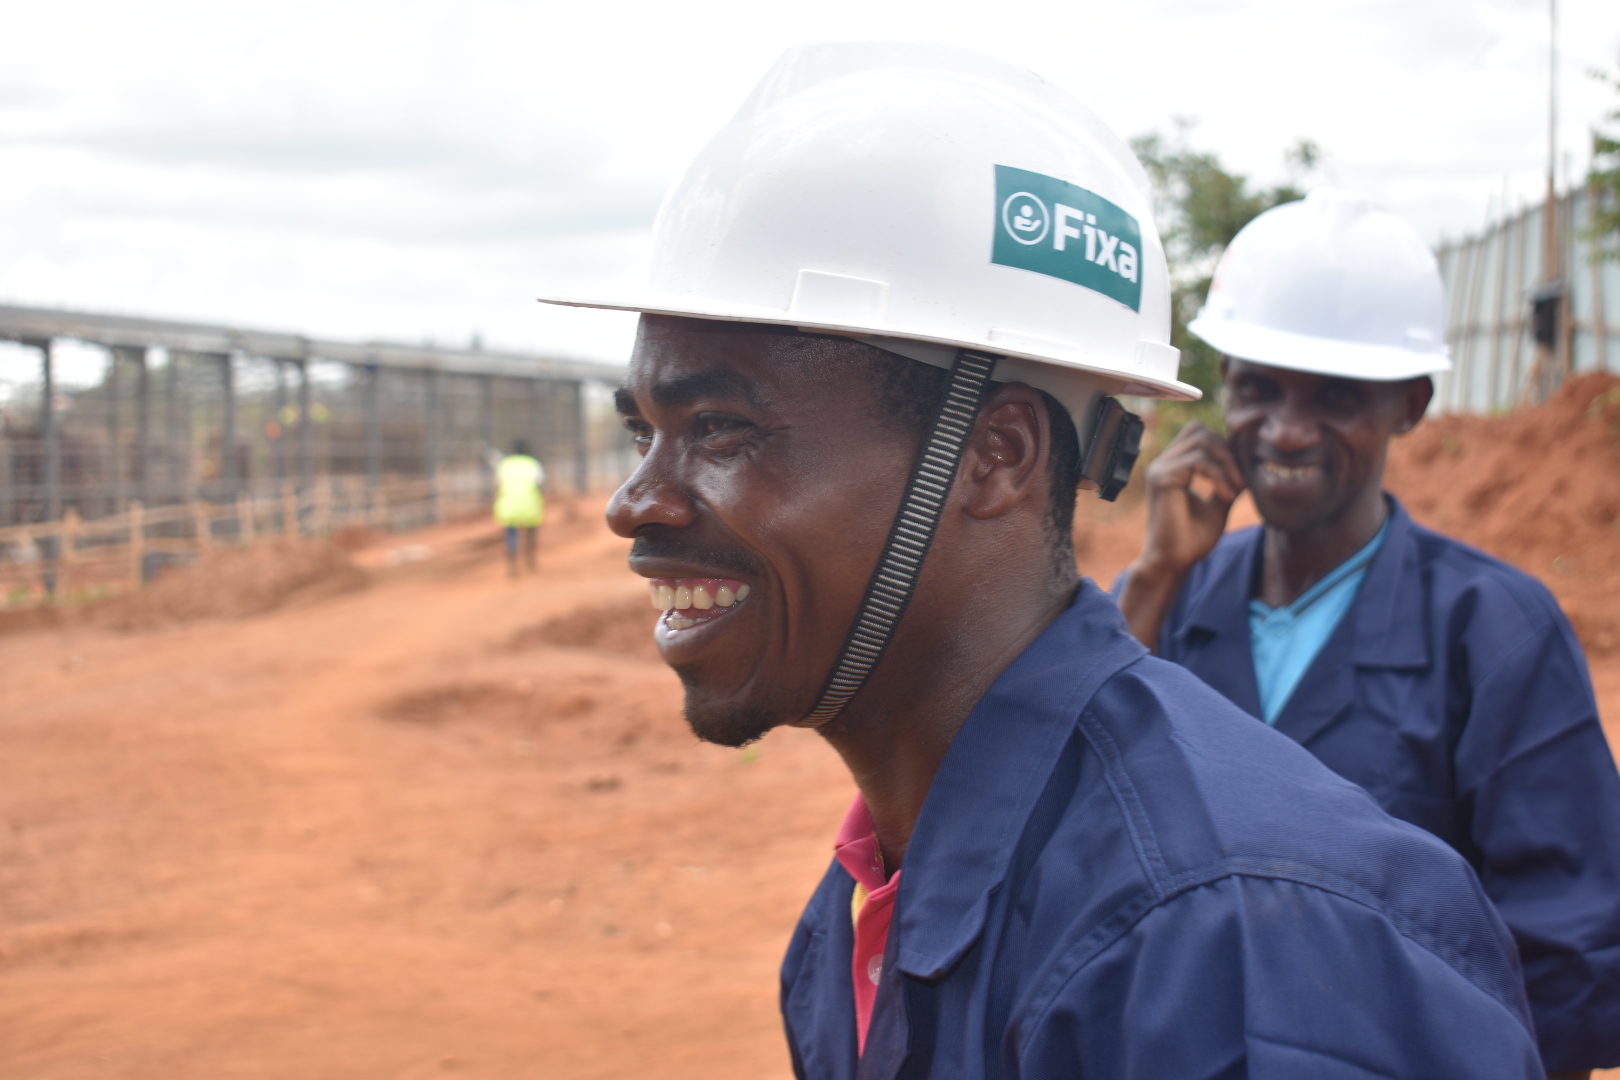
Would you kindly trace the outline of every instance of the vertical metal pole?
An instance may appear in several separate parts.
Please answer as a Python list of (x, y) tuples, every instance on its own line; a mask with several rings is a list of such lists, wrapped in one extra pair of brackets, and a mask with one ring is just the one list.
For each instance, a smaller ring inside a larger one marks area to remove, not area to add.
[(223, 501), (233, 502), (239, 491), (239, 479), (236, 456), (236, 400), (233, 359), (230, 353), (219, 355), (222, 395), (222, 452), (219, 472), (222, 482), (220, 496)]
[(1504, 190), (1500, 221), (1495, 230), (1497, 267), (1497, 285), (1491, 315), (1492, 334), (1487, 397), (1488, 411), (1494, 412), (1503, 398), (1500, 387), (1500, 374), (1504, 358), (1505, 343), (1503, 339), (1507, 328), (1508, 311), (1515, 310), (1519, 305), (1509, 303), (1509, 219), (1507, 211), (1507, 195)]
[(108, 452), (106, 456), (106, 466), (110, 476), (110, 483), (107, 487), (108, 501), (104, 508), (105, 514), (116, 514), (122, 506), (124, 494), (123, 471), (123, 456), (121, 450), (120, 395), (119, 391), (121, 383), (119, 376), (121, 362), (125, 359), (126, 349), (116, 347), (111, 350), (110, 362), (105, 387), (108, 413), (107, 420)]
[(378, 365), (374, 363), (366, 365), (365, 412), (365, 458), (367, 498), (366, 503), (368, 512), (374, 508), (381, 475), (380, 377)]
[(496, 449), (494, 406), (494, 377), (487, 374), (479, 376), (481, 437), (484, 444), (480, 454), (481, 497), (486, 504), (494, 499), (494, 476), (488, 459), (492, 450)]
[[(40, 420), (40, 435), (44, 458), (43, 482), (44, 490), (44, 520), (48, 522), (60, 522), (62, 513), (59, 434), (55, 420), (55, 387), (51, 339), (36, 339), (24, 342), (41, 350), (42, 394)], [(49, 540), (43, 553), (45, 561), (44, 584), (47, 594), (54, 596), (56, 591), (61, 546), (59, 534)]]
[(288, 436), (286, 411), (287, 399), (286, 361), (276, 357), (274, 361), (276, 375), (272, 419), (277, 436), (272, 449), (273, 475), (278, 491), (287, 477), (287, 448)]
[(574, 382), (575, 411), (575, 485), (578, 492), (583, 495), (588, 492), (590, 467), (589, 454), (590, 445), (585, 384), (583, 380)]
[[(546, 393), (547, 381), (538, 376), (529, 380), (531, 451), (536, 458), (541, 461), (543, 471), (551, 449), (547, 442), (550, 426), (546, 410), (551, 403)], [(555, 478), (550, 474), (545, 474), (542, 489), (543, 496), (549, 495), (554, 488)]]
[(1558, 337), (1554, 352), (1555, 370), (1553, 388), (1561, 386), (1565, 379), (1573, 373), (1574, 314), (1573, 309), (1573, 267), (1566, 275), (1563, 258), (1574, 251), (1573, 227), (1574, 195), (1572, 189), (1566, 198), (1559, 200), (1559, 234), (1557, 246), (1560, 257), (1558, 277), (1566, 283), (1559, 300), (1558, 323)]
[(1556, 162), (1557, 154), (1558, 52), (1556, 0), (1548, 0), (1549, 29), (1548, 110), (1548, 147), (1546, 186), (1546, 202), (1544, 208), (1544, 282), (1557, 280), (1560, 260), (1557, 233)]
[(190, 470), (190, 431), (189, 416), (183, 418), (180, 387), (183, 353), (170, 349), (165, 392), (165, 420), (166, 432), (165, 443), (168, 460), (168, 478), (171, 488), (171, 498), (178, 503), (190, 502), (195, 493), (189, 492)]
[(1456, 379), (1461, 347), (1461, 301), (1466, 249), (1465, 241), (1459, 241), (1441, 250), (1437, 257), (1441, 263), (1446, 283), (1446, 336), (1452, 362), (1452, 370), (1436, 378), (1436, 393), (1432, 408), (1438, 412), (1448, 412), (1453, 383)]
[(1482, 259), (1480, 242), (1467, 242), (1462, 251), (1466, 273), (1459, 269), (1459, 278), (1467, 282), (1462, 291), (1458, 339), (1455, 345), (1450, 411), (1464, 412), (1468, 410), (1468, 399), (1471, 380), (1471, 366), (1477, 291)]
[[(1545, 199), (1542, 216), (1543, 265), (1542, 282), (1549, 286), (1558, 279), (1560, 263), (1556, 185), (1557, 112), (1558, 61), (1556, 0), (1549, 0), (1548, 149)], [(1547, 396), (1553, 366), (1559, 359), (1558, 345), (1548, 346), (1538, 342), (1529, 380), (1526, 387), (1526, 396), (1529, 401), (1539, 403)], [(1566, 311), (1564, 303), (1558, 302), (1559, 333), (1563, 334)]]
[(0, 526), (18, 524), (19, 483), (20, 479), (16, 441), (4, 431), (0, 429)]
[(151, 434), (151, 396), (149, 363), (146, 348), (139, 348), (134, 351), (132, 358), (137, 365), (136, 458), (133, 477), (139, 499), (143, 505), (152, 505), (151, 460), (152, 455)]
[(1511, 336), (1512, 351), (1507, 391), (1503, 403), (1510, 407), (1522, 397), (1521, 376), (1525, 322), (1524, 290), (1525, 286), (1525, 249), (1529, 215), (1521, 211), (1513, 219), (1514, 236), (1511, 302), (1514, 306)]
[(299, 377), (298, 434), (298, 467), (300, 492), (307, 492), (313, 487), (313, 455), (312, 388), (310, 372), (310, 362), (307, 358), (298, 362)]
[(425, 450), (425, 475), (427, 483), (428, 516), (431, 522), (440, 521), (439, 478), (441, 462), (440, 425), (440, 397), (439, 372), (431, 368), (424, 371), (425, 387), (425, 414), (424, 418)]
[(539, 377), (528, 379), (529, 397), (529, 422), (526, 429), (530, 432), (529, 439), (533, 455), (543, 463), (548, 450), (546, 443), (547, 426), (545, 420), (545, 380)]

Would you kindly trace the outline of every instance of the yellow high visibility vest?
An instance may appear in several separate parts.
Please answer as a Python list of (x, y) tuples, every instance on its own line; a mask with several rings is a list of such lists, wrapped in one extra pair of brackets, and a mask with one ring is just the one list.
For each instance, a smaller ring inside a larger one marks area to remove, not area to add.
[(494, 508), (494, 516), (499, 524), (509, 527), (536, 527), (542, 523), (544, 516), (544, 501), (539, 487), (544, 477), (544, 471), (539, 461), (530, 455), (515, 454), (504, 458), (497, 467), (497, 495)]

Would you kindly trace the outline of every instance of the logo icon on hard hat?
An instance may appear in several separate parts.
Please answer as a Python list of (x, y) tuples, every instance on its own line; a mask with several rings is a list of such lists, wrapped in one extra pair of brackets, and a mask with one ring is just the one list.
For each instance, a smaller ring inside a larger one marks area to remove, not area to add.
[(1050, 213), (1041, 199), (1027, 192), (1019, 191), (1009, 196), (1004, 202), (1002, 212), (1002, 221), (1009, 236), (1020, 244), (1030, 245), (1038, 243), (1047, 235), (1050, 224)]

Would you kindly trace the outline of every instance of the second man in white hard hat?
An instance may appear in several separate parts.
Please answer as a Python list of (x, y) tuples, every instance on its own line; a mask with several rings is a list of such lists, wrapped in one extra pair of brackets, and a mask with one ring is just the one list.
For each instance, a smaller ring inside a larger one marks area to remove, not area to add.
[(796, 1074), (821, 1080), (919, 1078), (1395, 1077), (1466, 1080), (1533, 1077), (1540, 1071), (1511, 940), (1462, 859), (1440, 842), (1385, 815), (1363, 792), (1132, 639), (1111, 598), (1076, 573), (1071, 528), (1077, 488), (1114, 495), (1129, 474), (1140, 426), (1111, 395), (1187, 396), (1168, 343), (1168, 279), (1145, 177), (1126, 147), (1075, 100), (1025, 71), (954, 50), (877, 45), (817, 47), (791, 52), (701, 153), (659, 213), (648, 292), (599, 305), (644, 312), (619, 407), (644, 456), (608, 508), (659, 611), (655, 640), (685, 687), (687, 721), (701, 738), (735, 747), (786, 724), (814, 727), (843, 758), (859, 792), (835, 841), (832, 863), (795, 931), (782, 972), (782, 1006)]
[[(1389, 441), (1419, 423), (1434, 393), (1429, 375), (1446, 370), (1441, 281), (1433, 257), (1413, 229), (1354, 194), (1325, 190), (1262, 214), (1237, 236), (1222, 258), (1205, 308), (1189, 328), (1224, 354), (1226, 437), (1191, 424), (1148, 469), (1150, 520), (1147, 544), (1120, 587), (1121, 603), (1136, 636), (1370, 792), (1389, 813), (1438, 835), (1468, 858), (1517, 939), (1545, 1066), (1557, 1075), (1620, 1065), (1620, 781), (1599, 720), (1584, 657), (1566, 618), (1546, 588), (1507, 564), (1417, 525), (1381, 484)], [(1233, 499), (1250, 490), (1264, 527), (1223, 535)]]

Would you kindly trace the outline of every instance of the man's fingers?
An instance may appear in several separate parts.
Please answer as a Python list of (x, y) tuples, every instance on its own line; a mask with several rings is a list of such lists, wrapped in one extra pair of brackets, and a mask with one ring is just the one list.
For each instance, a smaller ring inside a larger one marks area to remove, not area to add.
[(1241, 490), (1241, 486), (1234, 486), (1227, 470), (1217, 461), (1205, 457), (1191, 463), (1192, 476), (1187, 488), (1190, 494), (1202, 501), (1216, 503), (1225, 508), (1234, 501)]
[(1216, 444), (1211, 447), (1211, 456), (1220, 463), (1234, 494), (1239, 493), (1245, 489), (1246, 481), (1228, 441), (1223, 437), (1217, 437)]
[(1199, 421), (1193, 420), (1184, 425), (1171, 442), (1166, 447), (1166, 453), (1193, 441), (1199, 438), (1204, 434), (1213, 433)]
[(1167, 450), (1150, 469), (1150, 481), (1155, 488), (1190, 488), (1199, 476), (1207, 477), (1218, 485), (1226, 501), (1230, 501), (1244, 486), (1241, 474), (1222, 440), (1210, 433), (1211, 439), (1193, 439), (1173, 451)]

